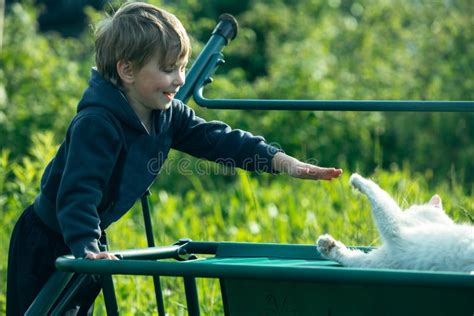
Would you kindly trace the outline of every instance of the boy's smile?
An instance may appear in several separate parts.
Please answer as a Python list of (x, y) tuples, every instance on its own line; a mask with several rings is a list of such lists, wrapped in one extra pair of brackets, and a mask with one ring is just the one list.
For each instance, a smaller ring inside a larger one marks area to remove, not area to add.
[(165, 92), (163, 93), (170, 101), (175, 97), (173, 96), (177, 93), (173, 92)]

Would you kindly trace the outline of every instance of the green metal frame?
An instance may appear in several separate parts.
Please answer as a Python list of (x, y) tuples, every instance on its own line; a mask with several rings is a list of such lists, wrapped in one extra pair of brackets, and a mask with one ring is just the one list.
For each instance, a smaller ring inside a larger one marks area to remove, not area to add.
[[(123, 259), (118, 261), (75, 259), (71, 256), (59, 257), (56, 262), (57, 270), (47, 285), (50, 296), (44, 295), (35, 302), (37, 306), (52, 306), (61, 289), (54, 290), (54, 284), (63, 284), (73, 273), (77, 275), (97, 274), (102, 276), (119, 275), (170, 276), (188, 278), (216, 278), (220, 280), (224, 307), (227, 315), (262, 315), (276, 309), (289, 315), (304, 315), (313, 310), (328, 310), (333, 315), (343, 315), (349, 311), (357, 311), (365, 315), (380, 315), (383, 308), (393, 314), (414, 315), (470, 315), (474, 309), (474, 275), (465, 273), (431, 272), (422, 271), (358, 269), (340, 267), (337, 263), (326, 260), (318, 253), (314, 245), (304, 245), (222, 242), (199, 242), (182, 240), (171, 246), (111, 252)], [(194, 304), (198, 299), (196, 290), (185, 289), (189, 315), (200, 315), (199, 306)], [(117, 315), (117, 303), (114, 296), (107, 296), (105, 300), (108, 315)], [(37, 310), (33, 309), (28, 312), (32, 315), (42, 315)], [(350, 304), (344, 307), (339, 304), (339, 300)], [(371, 251), (366, 247), (357, 247), (364, 251)], [(409, 305), (399, 304), (408, 299)], [(198, 259), (196, 255), (202, 255), (203, 259)], [(52, 314), (60, 314), (55, 309)]]
[[(158, 315), (165, 316), (165, 311), (159, 276), (170, 276), (183, 277), (189, 315), (200, 315), (195, 278), (220, 278), (225, 315), (277, 314), (288, 315), (302, 314), (323, 315), (343, 315), (347, 313), (365, 315), (395, 314), (382, 310), (388, 306), (403, 315), (439, 315), (460, 313), (470, 315), (474, 310), (474, 275), (455, 273), (443, 273), (385, 270), (370, 270), (342, 268), (320, 256), (313, 245), (292, 245), (213, 242), (195, 242), (184, 239), (171, 246), (155, 247), (147, 192), (141, 199), (147, 239), (149, 248), (112, 252), (119, 257), (120, 261), (75, 259), (71, 256), (59, 257), (56, 262), (57, 269), (28, 310), (26, 315), (61, 315), (68, 302), (90, 273), (101, 275), (104, 298), (108, 315), (119, 315), (113, 286), (112, 275), (120, 274), (133, 275), (148, 275), (153, 277)], [(300, 100), (208, 99), (203, 96), (204, 85), (212, 82), (211, 76), (224, 61), (222, 50), (238, 33), (237, 21), (231, 15), (222, 15), (209, 40), (195, 61), (187, 76), (186, 84), (181, 88), (176, 97), (186, 103), (192, 95), (199, 106), (215, 109), (368, 111), (474, 112), (474, 101), (414, 101), (377, 100), (367, 101), (345, 100)], [(198, 260), (196, 254), (214, 256)], [(418, 303), (415, 307), (405, 306), (400, 298), (412, 305)], [(254, 313), (244, 308), (250, 304)], [(370, 248), (358, 247), (366, 252)], [(370, 301), (364, 305), (358, 301)]]

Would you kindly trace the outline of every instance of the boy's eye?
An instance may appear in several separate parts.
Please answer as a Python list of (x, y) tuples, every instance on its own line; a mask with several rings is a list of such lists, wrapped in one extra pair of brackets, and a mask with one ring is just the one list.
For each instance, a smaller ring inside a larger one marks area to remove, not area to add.
[(185, 72), (187, 70), (186, 65), (178, 66), (177, 64), (176, 66), (164, 68), (163, 71), (166, 73), (171, 73), (177, 70), (179, 70), (181, 72)]
[(169, 68), (165, 68), (162, 70), (166, 73), (170, 73), (174, 71), (174, 67), (167, 67)]

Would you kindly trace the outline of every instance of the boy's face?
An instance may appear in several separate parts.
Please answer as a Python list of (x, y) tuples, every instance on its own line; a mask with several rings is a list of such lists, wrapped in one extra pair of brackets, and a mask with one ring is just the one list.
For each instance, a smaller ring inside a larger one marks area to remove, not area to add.
[(153, 57), (141, 68), (133, 71), (132, 80), (124, 83), (127, 96), (133, 108), (137, 111), (165, 110), (169, 108), (174, 97), (178, 90), (185, 83), (185, 68), (188, 60), (180, 61), (178, 64), (171, 67), (163, 68), (158, 61), (158, 57)]

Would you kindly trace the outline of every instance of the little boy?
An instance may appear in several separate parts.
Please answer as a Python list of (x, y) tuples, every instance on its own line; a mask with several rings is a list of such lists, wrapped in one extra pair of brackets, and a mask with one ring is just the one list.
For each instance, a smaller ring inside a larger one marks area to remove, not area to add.
[[(158, 157), (166, 158), (171, 148), (212, 161), (232, 161), (235, 167), (274, 173), (284, 172), (296, 178), (332, 180), (342, 173), (342, 169), (324, 168), (304, 163), (265, 143), (264, 138), (239, 130), (233, 130), (223, 122), (207, 122), (195, 115), (193, 110), (174, 97), (185, 80), (185, 68), (191, 51), (189, 38), (181, 23), (174, 15), (150, 5), (138, 2), (125, 4), (109, 19), (100, 24), (96, 33), (96, 67), (92, 71), (88, 87), (79, 103), (77, 112), (68, 129), (65, 139), (52, 161), (48, 165), (41, 180), (41, 190), (34, 203), (24, 211), (14, 228), (9, 251), (7, 305), (7, 315), (23, 315), (54, 270), (55, 259), (59, 256), (71, 253), (77, 258), (84, 257), (91, 259), (116, 259), (113, 255), (100, 251), (100, 240), (103, 230), (124, 215), (147, 190), (157, 175), (156, 162)], [(71, 312), (83, 314), (88, 312), (98, 290), (97, 285), (93, 285), (83, 294), (79, 295)], [(154, 171), (150, 171), (150, 162), (154, 163)], [(161, 165), (165, 159), (159, 159)]]

